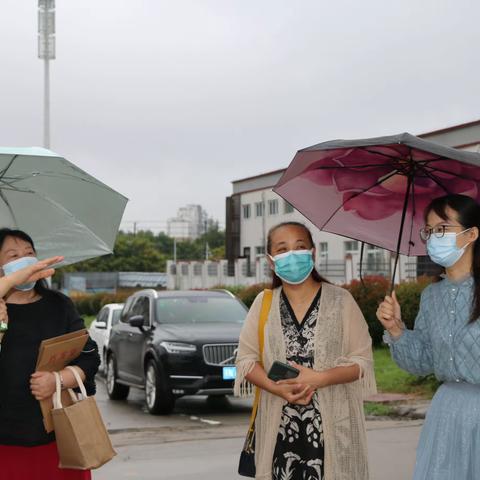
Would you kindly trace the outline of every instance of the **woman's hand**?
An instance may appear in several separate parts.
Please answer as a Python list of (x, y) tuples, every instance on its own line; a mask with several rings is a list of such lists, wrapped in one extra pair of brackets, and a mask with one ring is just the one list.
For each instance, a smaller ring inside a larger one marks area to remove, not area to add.
[(400, 337), (405, 327), (401, 319), (401, 308), (398, 302), (395, 292), (393, 292), (391, 296), (386, 295), (384, 301), (379, 306), (376, 313), (377, 318), (382, 324), (392, 337)]
[(275, 389), (275, 394), (285, 400), (290, 404), (305, 405), (303, 406), (310, 404), (312, 398), (314, 393), (310, 386), (298, 383), (284, 384), (277, 382)]
[(36, 372), (31, 375), (30, 386), (32, 394), (36, 399), (40, 401), (52, 397), (56, 390), (56, 382), (54, 374), (51, 372), (43, 372), (39, 371), (41, 372)]
[(314, 391), (325, 386), (322, 373), (295, 363), (296, 362), (290, 362), (291, 365), (299, 370), (299, 375), (292, 379), (281, 380), (276, 383), (282, 385), (290, 385), (297, 384), (308, 385), (310, 389)]
[(4, 280), (8, 282), (10, 288), (27, 283), (35, 282), (41, 279), (51, 277), (55, 272), (54, 268), (49, 268), (50, 266), (60, 262), (65, 258), (63, 257), (57, 256), (44, 260), (40, 261), (33, 265), (28, 266), (4, 277)]

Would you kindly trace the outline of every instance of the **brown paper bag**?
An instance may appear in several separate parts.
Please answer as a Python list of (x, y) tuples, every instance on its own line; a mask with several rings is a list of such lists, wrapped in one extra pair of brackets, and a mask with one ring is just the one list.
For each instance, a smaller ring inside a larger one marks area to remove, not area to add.
[(61, 390), (59, 374), (55, 372), (56, 382), (56, 391), (53, 397), (54, 407), (52, 414), (58, 452), (60, 460), (59, 468), (87, 470), (98, 468), (112, 459), (116, 454), (113, 448), (107, 431), (100, 414), (94, 397), (87, 397), (84, 385), (75, 367), (68, 367), (73, 372), (80, 388), (82, 397), (70, 389), (68, 391), (73, 401), (72, 406), (63, 406), (61, 402)]
[[(41, 343), (37, 360), (36, 371), (46, 371), (53, 372), (61, 370), (79, 356), (85, 345), (88, 338), (88, 333), (86, 329), (82, 329), (74, 332), (45, 340)], [(51, 411), (53, 407), (52, 399), (50, 398), (40, 402), (40, 404), (44, 420), (44, 425), (47, 432), (53, 431), (53, 424), (51, 416)], [(62, 404), (69, 405), (73, 402), (67, 392), (63, 390), (62, 395)]]

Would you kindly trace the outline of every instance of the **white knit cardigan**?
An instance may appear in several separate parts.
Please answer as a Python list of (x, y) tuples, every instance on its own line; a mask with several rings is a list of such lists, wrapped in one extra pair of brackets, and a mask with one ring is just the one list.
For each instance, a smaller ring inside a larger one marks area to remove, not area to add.
[[(325, 480), (369, 480), (363, 398), (377, 392), (373, 368), (372, 343), (365, 320), (357, 304), (349, 292), (331, 284), (323, 283), (315, 336), (314, 369), (320, 371), (339, 366), (360, 365), (360, 379), (351, 383), (326, 387), (317, 391), (324, 433), (324, 468)], [(262, 391), (255, 427), (256, 431), (255, 449), (256, 479), (271, 480), (273, 457), (283, 407), (286, 402), (278, 396)], [(262, 291), (252, 305), (242, 329), (237, 357), (237, 378), (235, 384), (235, 395), (248, 396), (253, 393), (253, 386), (244, 378), (259, 360), (258, 325), (263, 295)], [(286, 351), (280, 316), (280, 297), (281, 287), (274, 290), (271, 308), (265, 330), (265, 339), (263, 359), (264, 368), (267, 372), (275, 360), (286, 362)]]

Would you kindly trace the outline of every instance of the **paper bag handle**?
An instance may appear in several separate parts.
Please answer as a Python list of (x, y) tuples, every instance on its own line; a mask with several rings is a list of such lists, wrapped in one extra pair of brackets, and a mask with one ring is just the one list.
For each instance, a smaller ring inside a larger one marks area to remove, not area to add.
[(73, 374), (77, 382), (77, 384), (82, 394), (83, 398), (87, 398), (87, 393), (83, 382), (77, 370), (74, 366), (67, 366), (66, 368), (70, 370)]
[[(61, 397), (61, 385), (60, 374), (57, 372), (51, 372), (54, 374), (56, 383), (56, 390), (53, 396), (53, 403), (54, 409), (59, 409), (63, 408)], [(82, 380), (75, 367), (71, 366), (67, 366), (68, 369), (71, 370), (76, 380), (84, 399), (87, 398), (87, 393), (84, 385)], [(79, 401), (73, 389), (67, 389), (73, 402), (75, 403)]]
[(58, 409), (62, 408), (61, 395), (61, 383), (60, 376), (58, 372), (51, 372), (54, 374), (56, 383), (56, 390), (52, 398), (53, 400), (53, 407), (54, 409)]

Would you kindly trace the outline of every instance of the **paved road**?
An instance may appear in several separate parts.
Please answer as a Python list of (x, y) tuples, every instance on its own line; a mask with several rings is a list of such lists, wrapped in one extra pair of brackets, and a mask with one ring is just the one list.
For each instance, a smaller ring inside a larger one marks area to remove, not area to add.
[[(250, 403), (236, 399), (212, 404), (204, 397), (180, 399), (173, 415), (162, 417), (151, 416), (143, 410), (143, 393), (133, 390), (128, 402), (112, 402), (107, 399), (103, 385), (99, 382), (98, 402), (112, 435), (112, 439), (118, 454), (114, 460), (94, 473), (94, 480), (148, 480), (152, 479), (171, 480), (236, 480), (241, 478), (235, 472), (246, 426)], [(379, 420), (368, 422), (367, 430), (372, 474), (370, 480), (405, 480), (411, 478), (414, 461), (415, 449), (422, 421), (391, 421)]]

